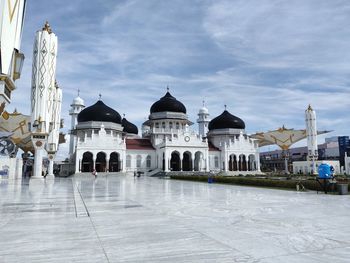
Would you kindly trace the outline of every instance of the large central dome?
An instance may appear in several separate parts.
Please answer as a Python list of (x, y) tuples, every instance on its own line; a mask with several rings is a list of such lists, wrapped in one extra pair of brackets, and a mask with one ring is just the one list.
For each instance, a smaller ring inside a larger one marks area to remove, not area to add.
[(104, 104), (101, 100), (99, 100), (93, 105), (84, 109), (78, 115), (78, 122), (96, 121), (103, 122), (111, 122), (121, 124), (121, 117), (119, 113), (113, 109)]
[(152, 105), (150, 109), (150, 113), (163, 112), (178, 112), (185, 113), (186, 115), (186, 110), (185, 106), (168, 92), (163, 97)]
[(222, 114), (213, 119), (209, 124), (209, 130), (222, 129), (226, 129), (230, 128), (235, 129), (245, 129), (245, 124), (243, 120), (231, 114), (226, 110), (222, 113)]

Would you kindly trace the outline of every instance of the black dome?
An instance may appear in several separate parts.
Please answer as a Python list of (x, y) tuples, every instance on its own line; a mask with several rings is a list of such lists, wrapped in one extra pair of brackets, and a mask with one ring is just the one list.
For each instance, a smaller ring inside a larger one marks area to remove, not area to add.
[(167, 112), (165, 111), (172, 112), (181, 112), (186, 114), (186, 110), (185, 106), (168, 92), (163, 97), (152, 105), (150, 111), (151, 113), (160, 112)]
[(128, 119), (123, 118), (121, 122), (123, 127), (124, 127), (123, 131), (127, 133), (136, 134), (138, 134), (138, 130), (137, 126), (127, 120)]
[(209, 126), (209, 130), (220, 129), (225, 129), (229, 128), (238, 129), (245, 129), (245, 124), (243, 120), (231, 114), (226, 110), (223, 113), (212, 120), (210, 121)]
[(107, 106), (100, 100), (93, 105), (82, 110), (78, 115), (78, 122), (96, 121), (105, 122), (111, 122), (121, 124), (121, 117), (118, 112), (111, 108)]

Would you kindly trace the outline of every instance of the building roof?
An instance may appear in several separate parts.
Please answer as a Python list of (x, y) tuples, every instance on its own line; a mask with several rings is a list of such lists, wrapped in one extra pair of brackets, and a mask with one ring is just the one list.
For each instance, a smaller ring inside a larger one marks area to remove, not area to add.
[(121, 124), (121, 117), (119, 113), (113, 109), (104, 104), (101, 100), (99, 100), (93, 105), (88, 107), (81, 111), (78, 115), (78, 122), (96, 121), (105, 122), (112, 122), (116, 123)]
[(216, 147), (210, 142), (208, 143), (209, 151), (220, 151), (220, 149)]
[(152, 145), (150, 140), (149, 139), (133, 138), (130, 138), (126, 139), (126, 149), (131, 150), (155, 150), (155, 149)]
[(213, 119), (209, 124), (209, 130), (222, 129), (232, 128), (235, 129), (245, 129), (245, 124), (243, 120), (231, 114), (226, 110), (222, 113), (222, 114)]
[(131, 134), (138, 134), (138, 130), (137, 126), (130, 122), (125, 118), (123, 118), (121, 123), (122, 123), (124, 133), (125, 132)]
[(161, 112), (179, 112), (187, 114), (186, 113), (186, 109), (184, 105), (169, 93), (169, 90), (165, 95), (152, 105), (150, 109), (150, 113)]

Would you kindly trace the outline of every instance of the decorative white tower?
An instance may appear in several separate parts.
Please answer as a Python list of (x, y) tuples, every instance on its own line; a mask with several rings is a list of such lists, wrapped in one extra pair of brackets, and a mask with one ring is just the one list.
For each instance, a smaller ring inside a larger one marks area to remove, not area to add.
[(20, 48), (26, 5), (26, 0), (0, 0), (0, 47), (1, 45), (0, 54), (0, 116), (4, 111), (5, 103), (10, 103), (11, 99), (11, 93), (15, 88), (15, 80), (20, 78), (20, 76), (24, 59), (24, 55), (20, 52)]
[(53, 92), (53, 100), (52, 109), (50, 113), (51, 115), (51, 119), (49, 125), (49, 130), (48, 141), (46, 147), (46, 148), (48, 155), (49, 162), (48, 173), (49, 176), (54, 176), (53, 171), (54, 158), (58, 150), (59, 140), (59, 131), (61, 127), (61, 113), (62, 95), (62, 91), (59, 87), (56, 81), (55, 83), (55, 88)]
[(316, 161), (318, 158), (318, 154), (317, 135), (316, 118), (316, 114), (314, 110), (310, 107), (312, 106), (310, 104), (305, 112), (306, 129), (307, 135), (308, 156), (308, 161), (311, 162), (311, 171), (309, 171), (313, 174), (317, 174), (316, 165)]
[(70, 143), (69, 152), (70, 158), (72, 158), (75, 150), (76, 144), (76, 136), (71, 132), (75, 129), (77, 122), (77, 117), (78, 115), (85, 107), (83, 99), (79, 97), (79, 95), (80, 91), (78, 89), (78, 95), (73, 101), (71, 105), (71, 108), (69, 112), (69, 115), (71, 115), (71, 126), (70, 139)]
[(198, 116), (199, 116), (197, 120), (198, 125), (199, 129), (199, 135), (202, 137), (206, 137), (207, 135), (209, 123), (211, 119), (209, 118), (209, 114), (208, 110), (205, 106), (205, 102), (203, 100), (203, 104), (202, 107), (199, 111)]
[(31, 99), (31, 112), (32, 134), (32, 140), (35, 150), (34, 169), (33, 178), (41, 178), (42, 170), (42, 162), (49, 133), (53, 130), (53, 124), (54, 100), (57, 90), (55, 84), (56, 67), (57, 45), (57, 37), (52, 31), (47, 21), (41, 31), (37, 31), (34, 43), (33, 55), (32, 76)]

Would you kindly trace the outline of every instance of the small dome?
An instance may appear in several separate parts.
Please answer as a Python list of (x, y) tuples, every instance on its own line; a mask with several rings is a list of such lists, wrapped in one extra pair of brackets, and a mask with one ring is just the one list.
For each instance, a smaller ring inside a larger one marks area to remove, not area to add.
[(88, 107), (81, 111), (78, 115), (78, 122), (96, 121), (105, 122), (112, 122), (116, 123), (121, 124), (121, 117), (118, 112), (104, 104), (101, 100), (99, 100), (93, 105)]
[(130, 122), (125, 118), (123, 118), (121, 122), (122, 126), (124, 127), (123, 131), (127, 133), (134, 134), (138, 134), (138, 130), (137, 126)]
[(209, 124), (209, 130), (222, 129), (232, 128), (233, 129), (245, 129), (245, 124), (243, 120), (231, 114), (226, 110), (222, 113), (222, 114), (213, 119)]
[(199, 114), (208, 114), (209, 112), (207, 108), (203, 106), (199, 111)]
[(80, 106), (84, 106), (84, 100), (78, 96), (79, 97), (74, 98), (72, 104), (73, 105)]
[(185, 106), (168, 92), (160, 99), (151, 106), (150, 113), (163, 112), (178, 112), (185, 113), (186, 115), (186, 110)]

